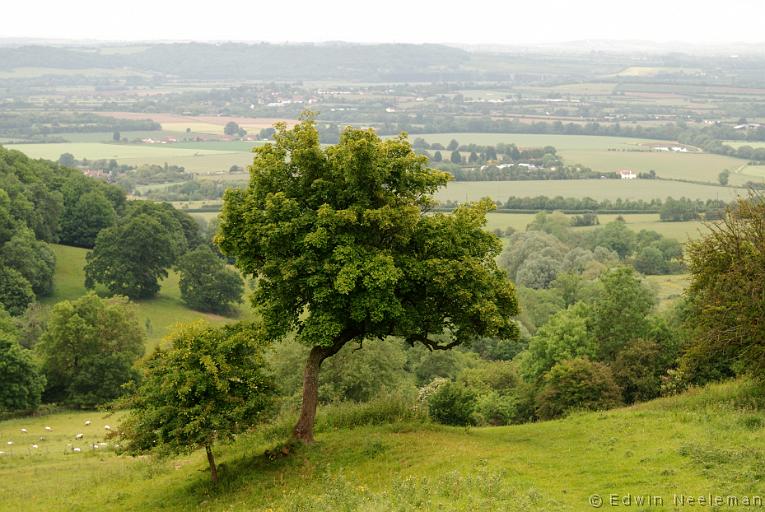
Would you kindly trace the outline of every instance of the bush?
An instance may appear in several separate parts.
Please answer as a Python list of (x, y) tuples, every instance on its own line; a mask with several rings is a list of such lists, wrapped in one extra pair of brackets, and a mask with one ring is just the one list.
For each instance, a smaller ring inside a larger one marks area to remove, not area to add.
[(611, 371), (606, 365), (583, 358), (577, 358), (556, 364), (545, 376), (545, 383), (536, 400), (536, 415), (542, 419), (551, 419), (564, 415), (573, 409), (600, 410), (610, 408), (621, 404), (621, 390), (615, 381)]
[(517, 415), (515, 395), (501, 395), (495, 391), (491, 391), (478, 398), (476, 405), (476, 414), (481, 424), (486, 424), (495, 426), (500, 425), (505, 425), (516, 422)]
[(465, 386), (452, 382), (448, 382), (437, 389), (429, 399), (429, 414), (432, 420), (447, 425), (469, 425), (474, 423), (473, 415), (475, 408), (476, 396), (474, 392)]
[(618, 354), (611, 367), (615, 380), (622, 390), (625, 403), (648, 400), (658, 397), (661, 391), (661, 377), (665, 370), (662, 359), (661, 348), (656, 342), (644, 340), (635, 340), (623, 348)]

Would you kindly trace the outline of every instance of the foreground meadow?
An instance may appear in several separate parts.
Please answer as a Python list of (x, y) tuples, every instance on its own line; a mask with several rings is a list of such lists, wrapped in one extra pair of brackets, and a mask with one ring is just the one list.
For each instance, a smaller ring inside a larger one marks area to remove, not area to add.
[[(575, 414), (563, 420), (513, 426), (464, 429), (436, 426), (423, 421), (399, 421), (370, 414), (370, 406), (321, 409), (316, 445), (273, 451), (266, 457), (264, 451), (277, 445), (279, 438), (256, 432), (239, 437), (233, 444), (220, 448), (221, 485), (210, 485), (203, 453), (163, 460), (114, 454), (111, 445), (96, 449), (89, 448), (91, 442), (103, 442), (104, 424), (114, 425), (118, 417), (83, 411), (0, 422), (0, 442), (14, 441), (13, 452), (0, 455), (0, 510), (58, 511), (123, 510), (329, 511), (426, 510), (468, 511), (477, 510), (518, 511), (535, 510), (568, 511), (592, 510), (591, 500), (631, 497), (652, 497), (654, 506), (636, 510), (690, 510), (694, 507), (673, 505), (674, 496), (735, 496), (740, 499), (765, 495), (765, 414), (761, 408), (761, 392), (745, 381), (714, 385), (632, 407), (602, 412)], [(76, 433), (85, 433), (80, 452), (72, 452)], [(47, 425), (54, 429), (44, 441), (36, 440)], [(738, 510), (726, 505), (713, 510)]]

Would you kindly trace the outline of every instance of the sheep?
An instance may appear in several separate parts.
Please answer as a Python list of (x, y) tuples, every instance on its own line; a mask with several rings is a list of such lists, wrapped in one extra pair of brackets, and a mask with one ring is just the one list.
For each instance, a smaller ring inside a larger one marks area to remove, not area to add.
[(20, 430), (21, 432), (26, 434), (27, 432), (28, 434), (28, 430), (25, 428), (21, 428)]
[(12, 446), (14, 444), (13, 441), (9, 441), (8, 440), (7, 445)]
[(73, 452), (79, 453), (82, 450), (78, 447), (74, 447), (76, 448), (73, 448)]
[(34, 449), (38, 449), (38, 445), (36, 444), (32, 444), (32, 448)]
[(112, 429), (111, 428), (110, 425), (106, 425), (105, 424), (104, 429), (108, 431)]
[(91, 425), (91, 421), (90, 420), (86, 420), (84, 424), (86, 425), (84, 426), (89, 426)]
[(46, 431), (51, 432), (53, 430), (50, 426), (46, 426), (45, 429)]
[(74, 437), (78, 440), (83, 439), (84, 435), (83, 433), (79, 433)]

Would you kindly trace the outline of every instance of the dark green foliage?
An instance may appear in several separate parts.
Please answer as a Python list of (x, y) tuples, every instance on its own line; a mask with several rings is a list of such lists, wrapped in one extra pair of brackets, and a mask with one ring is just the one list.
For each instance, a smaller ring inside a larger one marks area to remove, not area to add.
[(167, 277), (167, 269), (171, 267), (176, 260), (182, 247), (186, 246), (182, 232), (169, 232), (167, 227), (154, 217), (141, 213), (132, 215), (115, 226), (101, 231), (98, 236), (93, 251), (88, 253), (85, 269), (86, 278), (85, 286), (92, 289), (97, 282), (105, 285), (112, 294), (124, 295), (133, 299), (151, 298), (160, 290), (159, 279)]
[(24, 227), (17, 230), (13, 237), (4, 244), (0, 244), (0, 264), (4, 265), (19, 272), (30, 284), (34, 293), (38, 296), (46, 296), (52, 292), (53, 284), (53, 276), (55, 269), (55, 255), (46, 243), (38, 241), (30, 229)]
[(40, 373), (30, 351), (20, 346), (17, 341), (18, 333), (8, 314), (0, 306), (0, 412), (31, 411), (35, 410), (40, 403), (41, 395), (45, 385), (45, 379)]
[(23, 314), (26, 309), (34, 300), (34, 293), (28, 280), (23, 275), (13, 268), (1, 264), (0, 269), (0, 307), (2, 307), (12, 315), (17, 316)]
[(85, 247), (92, 247), (95, 239), (99, 231), (114, 224), (117, 214), (122, 213), (126, 201), (124, 192), (118, 188), (101, 181), (89, 178), (73, 170), (72, 174), (63, 185), (61, 189), (63, 197), (64, 208), (61, 217), (61, 223), (60, 242), (69, 245)]
[(101, 191), (91, 191), (81, 195), (78, 200), (67, 208), (66, 213), (62, 221), (62, 241), (67, 244), (82, 247), (93, 247), (98, 234), (102, 229), (112, 226), (116, 220), (116, 215), (113, 205)]
[(218, 480), (211, 449), (215, 442), (232, 440), (236, 434), (246, 431), (263, 418), (271, 403), (273, 384), (264, 359), (266, 345), (260, 332), (250, 325), (235, 325), (213, 328), (202, 322), (183, 326), (171, 336), (172, 346), (166, 350), (157, 350), (146, 363), (142, 383), (126, 403), (132, 410), (119, 429), (130, 453), (139, 453), (154, 450), (166, 453), (187, 453), (202, 447), (207, 449), (213, 480)]
[(203, 245), (194, 250), (188, 252), (178, 260), (177, 268), (180, 273), (179, 285), (183, 301), (193, 309), (218, 313), (230, 311), (233, 304), (241, 303), (244, 289), (244, 283), (238, 272), (227, 267), (224, 261), (212, 252), (209, 246)]
[(634, 402), (650, 400), (659, 396), (661, 389), (661, 378), (667, 369), (660, 345), (655, 342), (646, 340), (634, 340), (625, 346), (617, 355), (611, 367), (615, 380), (622, 390), (624, 402), (629, 404)]
[(552, 368), (545, 377), (545, 383), (536, 400), (537, 406), (536, 413), (540, 419), (551, 419), (564, 415), (570, 411), (579, 409), (588, 410), (599, 410), (611, 408), (621, 403), (621, 390), (615, 381), (610, 369), (604, 364), (590, 361), (586, 358), (576, 358), (559, 363)]
[(123, 385), (137, 378), (137, 373), (132, 364), (144, 353), (144, 334), (138, 323), (133, 307), (123, 298), (101, 299), (92, 292), (75, 301), (63, 301), (54, 306), (49, 319), (47, 328), (36, 348), (43, 361), (43, 371), (47, 378), (47, 386), (44, 397), (48, 401), (60, 402), (77, 407), (93, 407), (110, 401), (124, 394)]
[(475, 410), (475, 403), (476, 397), (474, 392), (465, 386), (452, 382), (447, 382), (440, 386), (430, 397), (428, 401), (428, 408), (431, 419), (436, 422), (448, 425), (469, 425), (474, 423), (473, 414)]
[(648, 316), (655, 303), (655, 297), (652, 291), (643, 285), (632, 269), (627, 267), (621, 267), (610, 270), (601, 277), (602, 291), (595, 299), (592, 304), (592, 309), (589, 315), (592, 335), (598, 342), (598, 355), (600, 360), (613, 360), (621, 348), (631, 340), (645, 336), (649, 328)]

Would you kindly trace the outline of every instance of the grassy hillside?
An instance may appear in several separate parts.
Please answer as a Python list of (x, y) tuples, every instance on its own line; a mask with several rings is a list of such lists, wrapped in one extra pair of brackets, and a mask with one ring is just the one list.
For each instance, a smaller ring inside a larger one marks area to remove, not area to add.
[[(682, 510), (672, 505), (673, 495), (765, 496), (765, 415), (761, 407), (761, 392), (745, 381), (721, 384), (629, 408), (600, 413), (576, 414), (564, 420), (515, 426), (468, 429), (440, 427), (422, 423), (399, 423), (320, 432), (316, 444), (270, 460), (262, 455), (272, 445), (257, 434), (246, 435), (220, 450), (223, 483), (216, 490), (210, 486), (202, 452), (163, 461), (115, 455), (107, 448), (92, 449), (89, 442), (102, 440), (103, 425), (117, 420), (97, 413), (73, 413), (0, 422), (0, 441), (5, 452), (0, 458), (0, 510), (175, 510), (278, 511), (479, 510), (516, 511), (527, 510), (568, 511), (590, 510), (589, 498), (596, 493), (608, 503), (611, 494), (662, 498), (664, 504), (650, 510)], [(74, 454), (67, 445), (74, 442), (82, 451)], [(78, 432), (86, 434), (83, 441), (73, 440)], [(12, 456), (5, 445), (13, 439)], [(52, 426), (53, 432), (45, 435), (44, 426)], [(726, 505), (713, 510), (736, 510)]]
[[(223, 316), (199, 312), (187, 308), (181, 300), (177, 272), (171, 271), (166, 279), (162, 281), (159, 294), (154, 299), (137, 301), (138, 316), (141, 323), (147, 330), (147, 351), (152, 349), (177, 323), (205, 319), (211, 322), (222, 322), (235, 320)], [(84, 267), (87, 250), (83, 249), (59, 245), (51, 245), (57, 257), (56, 271), (54, 277), (54, 294), (42, 302), (47, 305), (52, 305), (59, 301), (74, 299), (86, 293)], [(246, 302), (240, 306), (239, 318), (246, 318), (252, 313)], [(105, 289), (98, 289), (99, 293), (105, 293)]]

